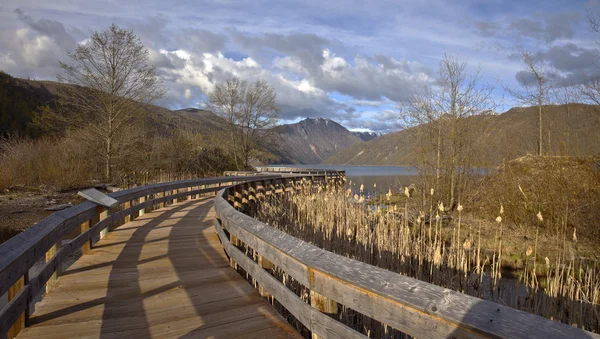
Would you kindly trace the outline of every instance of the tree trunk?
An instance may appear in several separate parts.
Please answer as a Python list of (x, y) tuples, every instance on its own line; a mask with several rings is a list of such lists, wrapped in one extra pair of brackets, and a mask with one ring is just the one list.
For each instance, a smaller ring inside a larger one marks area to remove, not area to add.
[(538, 145), (539, 143), (538, 155), (541, 156), (543, 155), (543, 142), (542, 144), (543, 139), (542, 118), (542, 90), (540, 86), (540, 95), (538, 103), (539, 115), (539, 123), (538, 121), (539, 127), (539, 136)]
[(439, 186), (441, 166), (440, 167), (441, 153), (441, 124), (438, 120), (438, 128), (437, 149), (437, 155), (436, 174), (435, 193), (439, 195)]

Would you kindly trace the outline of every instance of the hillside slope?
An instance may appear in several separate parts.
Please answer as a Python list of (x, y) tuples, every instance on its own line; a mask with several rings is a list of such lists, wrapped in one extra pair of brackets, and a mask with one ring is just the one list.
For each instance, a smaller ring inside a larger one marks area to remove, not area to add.
[[(473, 126), (469, 132), (474, 137), (474, 158), (477, 166), (491, 166), (529, 154), (535, 154), (538, 132), (536, 122), (538, 108), (532, 107), (514, 108), (502, 114), (470, 117), (467, 125)], [(547, 155), (589, 156), (600, 153), (600, 107), (582, 104), (544, 106), (544, 150)], [(370, 141), (354, 145), (325, 160), (323, 164), (380, 165), (418, 165), (419, 136), (424, 130), (423, 125), (385, 135)]]
[[(33, 122), (34, 116), (41, 106), (55, 107), (59, 97), (59, 90), (61, 86), (70, 86), (50, 81), (39, 81), (15, 78), (0, 71), (0, 136), (10, 136), (39, 137), (42, 133)], [(160, 135), (167, 135), (177, 129), (185, 129), (195, 132), (218, 131), (224, 129), (225, 120), (209, 111), (191, 108), (174, 111), (155, 105), (143, 105), (145, 114), (142, 118), (146, 127)]]
[(339, 124), (331, 120), (320, 118), (314, 119), (310, 117), (295, 124), (281, 125), (274, 128), (275, 136), (275, 140), (274, 145), (268, 147), (269, 151), (278, 157), (273, 163), (290, 164), (294, 163), (307, 164), (317, 164), (330, 157), (340, 151), (355, 144), (362, 142), (360, 138), (356, 136)]

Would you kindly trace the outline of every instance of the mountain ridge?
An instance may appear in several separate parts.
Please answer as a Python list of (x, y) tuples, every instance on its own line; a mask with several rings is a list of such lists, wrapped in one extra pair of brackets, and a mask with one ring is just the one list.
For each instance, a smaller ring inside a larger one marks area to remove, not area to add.
[[(529, 154), (535, 154), (537, 142), (537, 107), (516, 107), (500, 114), (475, 116), (469, 117), (469, 125), (475, 126), (468, 132), (473, 136), (476, 161), (475, 166), (496, 166), (506, 160), (510, 160)], [(600, 153), (600, 106), (583, 104), (570, 104), (566, 105), (548, 105), (543, 107), (545, 126), (544, 130), (545, 140), (545, 149), (548, 155), (590, 156)], [(323, 161), (323, 164), (352, 165), (404, 165), (413, 166), (419, 164), (418, 135), (424, 131), (424, 124), (388, 134), (367, 142), (352, 146)]]

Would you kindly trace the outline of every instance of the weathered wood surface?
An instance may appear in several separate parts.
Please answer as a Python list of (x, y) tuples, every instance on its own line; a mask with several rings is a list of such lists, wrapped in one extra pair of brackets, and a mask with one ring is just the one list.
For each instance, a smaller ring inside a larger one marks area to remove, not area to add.
[[(460, 338), (600, 338), (598, 335), (534, 315), (453, 291), (326, 251), (284, 233), (237, 211), (228, 203), (226, 194), (235, 190), (223, 190), (216, 196), (215, 209), (224, 229), (311, 290), (326, 298), (348, 307), (412, 336), (423, 338), (455, 337)], [(273, 294), (268, 285), (264, 286), (269, 293)], [(307, 327), (313, 324), (303, 322)]]
[[(241, 276), (229, 267), (229, 263), (213, 227), (214, 214), (211, 198), (177, 203), (160, 210), (153, 211), (115, 229), (72, 265), (57, 281), (51, 292), (37, 305), (28, 327), (19, 333), (18, 338), (130, 338), (205, 337), (297, 338), (298, 334)], [(118, 218), (132, 213), (125, 210)]]
[[(88, 251), (88, 243), (98, 234), (104, 235), (111, 225), (136, 212), (176, 199), (198, 194), (218, 191), (217, 184), (233, 182), (246, 181), (248, 177), (222, 177), (179, 181), (143, 186), (108, 194), (123, 204), (140, 198), (140, 203), (110, 215), (106, 211), (99, 216), (96, 204), (85, 202), (53, 214), (39, 222), (23, 232), (0, 245), (0, 296), (4, 293), (29, 272), (30, 268), (39, 260), (45, 257), (47, 252), (53, 247), (60, 242), (63, 237), (78, 228), (85, 232), (70, 242), (69, 246), (62, 248), (55, 253), (53, 258), (49, 260), (40, 273), (33, 277), (29, 277), (30, 281), (24, 288), (15, 294), (10, 304), (0, 311), (0, 339), (8, 330), (17, 319), (17, 314), (21, 314), (26, 309), (28, 301), (36, 297), (42, 290), (45, 284), (61, 265), (65, 258), (81, 248), (84, 253)], [(153, 197), (159, 193), (192, 187), (204, 187), (167, 196), (157, 197), (146, 200), (147, 196)], [(255, 177), (255, 180), (274, 176), (270, 175)], [(89, 222), (93, 227), (81, 226)], [(213, 187), (204, 188), (208, 185), (213, 185)]]

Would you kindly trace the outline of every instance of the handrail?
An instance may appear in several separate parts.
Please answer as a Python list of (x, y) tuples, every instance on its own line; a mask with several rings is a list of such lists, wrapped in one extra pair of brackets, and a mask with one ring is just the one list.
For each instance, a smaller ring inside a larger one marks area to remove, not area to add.
[[(6, 338), (10, 334), (14, 336), (24, 327), (29, 314), (29, 305), (44, 288), (49, 288), (54, 280), (60, 276), (63, 262), (75, 252), (81, 249), (83, 254), (87, 253), (92, 246), (92, 240), (98, 236), (103, 237), (115, 224), (129, 221), (158, 205), (163, 206), (170, 201), (213, 192), (219, 191), (224, 183), (234, 183), (278, 177), (283, 175), (259, 174), (252, 177), (242, 176), (195, 179), (155, 184), (137, 187), (108, 194), (120, 203), (109, 211), (91, 202), (84, 202), (51, 215), (0, 245), (0, 297), (8, 291), (9, 303), (0, 310), (0, 338)], [(45, 258), (47, 263), (35, 275), (29, 276), (31, 266)], [(80, 234), (66, 244), (62, 245), (62, 239), (76, 230), (80, 228)]]
[[(282, 179), (253, 180), (221, 190), (215, 199), (216, 218), (214, 225), (224, 248), (234, 265), (238, 265), (256, 281), (262, 294), (272, 296), (315, 335), (324, 338), (364, 338), (362, 334), (344, 325), (325, 313), (335, 313), (336, 305), (341, 304), (411, 336), (422, 338), (455, 337), (482, 338), (600, 338), (600, 335), (505, 306), (447, 289), (326, 251), (267, 225), (241, 212), (267, 195), (295, 190), (303, 176), (289, 176)], [(310, 303), (305, 302), (267, 271), (274, 265), (310, 290)], [(243, 243), (255, 255), (249, 256), (237, 247)], [(326, 174), (312, 178), (326, 180)]]

